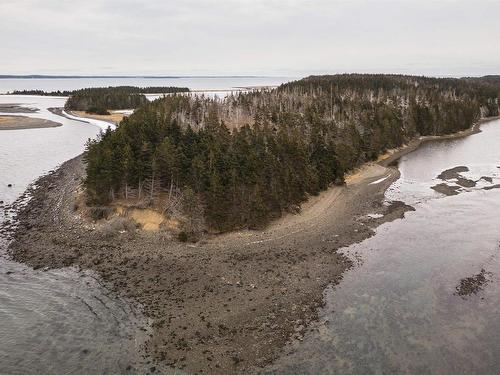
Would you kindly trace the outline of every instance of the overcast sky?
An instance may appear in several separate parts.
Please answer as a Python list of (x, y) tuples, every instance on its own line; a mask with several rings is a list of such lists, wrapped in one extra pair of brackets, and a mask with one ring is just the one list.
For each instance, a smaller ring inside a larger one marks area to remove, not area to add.
[(500, 1), (472, 0), (449, 1), (413, 0), (404, 1), (262, 0), (0, 0), (0, 74), (147, 74), (170, 75), (274, 75), (297, 76), (315, 73), (357, 72), (396, 72), (432, 75), (467, 75), (500, 74)]

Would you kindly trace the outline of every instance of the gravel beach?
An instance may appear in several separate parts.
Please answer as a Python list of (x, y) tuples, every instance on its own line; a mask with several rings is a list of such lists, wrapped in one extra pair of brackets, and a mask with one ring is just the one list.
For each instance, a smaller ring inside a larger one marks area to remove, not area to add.
[[(367, 163), (347, 177), (345, 186), (334, 186), (304, 203), (299, 214), (289, 214), (260, 231), (241, 231), (208, 237), (197, 243), (180, 243), (166, 232), (123, 230), (110, 234), (82, 217), (77, 208), (77, 197), (85, 171), (81, 156), (64, 163), (59, 169), (39, 179), (29, 192), (33, 197), (27, 206), (19, 210), (18, 225), (10, 251), (12, 258), (36, 268), (55, 268), (74, 266), (97, 271), (106, 283), (119, 294), (140, 304), (153, 323), (153, 331), (146, 348), (153, 357), (175, 368), (185, 369), (188, 373), (241, 373), (258, 372), (273, 361), (291, 340), (300, 340), (310, 323), (317, 318), (317, 308), (322, 305), (325, 288), (340, 281), (345, 270), (352, 266), (352, 262), (336, 250), (372, 236), (375, 228), (384, 223), (403, 217), (405, 212), (413, 208), (401, 202), (384, 202), (384, 192), (399, 176), (399, 170), (390, 166), (403, 154), (410, 152), (427, 139), (423, 137), (398, 150), (387, 154), (377, 162)], [(454, 136), (464, 136), (479, 130), (477, 126)]]

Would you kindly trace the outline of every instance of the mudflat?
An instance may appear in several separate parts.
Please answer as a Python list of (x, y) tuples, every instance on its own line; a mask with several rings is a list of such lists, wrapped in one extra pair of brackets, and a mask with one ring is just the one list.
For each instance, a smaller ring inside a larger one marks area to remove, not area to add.
[(343, 272), (351, 266), (351, 261), (335, 250), (372, 236), (375, 226), (402, 216), (410, 207), (398, 202), (383, 205), (384, 190), (400, 175), (397, 170), (370, 163), (349, 178), (346, 186), (335, 186), (305, 203), (300, 214), (286, 216), (262, 231), (242, 231), (210, 237), (196, 244), (179, 243), (167, 233), (124, 230), (111, 234), (84, 220), (75, 208), (75, 197), (84, 176), (82, 156), (64, 163), (61, 168), (37, 181), (37, 189), (30, 191), (34, 198), (18, 215), (20, 223), (10, 250), (14, 259), (37, 268), (56, 268), (74, 265), (97, 271), (113, 290), (143, 305), (146, 314), (153, 319), (153, 332), (146, 349), (158, 360), (189, 372), (227, 373), (257, 371), (274, 360), (288, 341), (301, 338), (309, 323), (316, 319), (317, 308), (323, 304), (323, 292), (326, 286), (339, 282)]
[(16, 130), (25, 129), (48, 128), (62, 126), (62, 124), (60, 123), (45, 119), (37, 118), (22, 116), (0, 116), (0, 130)]
[(7, 113), (34, 113), (38, 111), (38, 109), (36, 108), (25, 107), (18, 104), (12, 103), (3, 103), (1, 104), (0, 105), (0, 112)]
[[(140, 231), (125, 227), (110, 233), (105, 225), (88, 222), (77, 208), (81, 182), (85, 175), (85, 168), (81, 156), (65, 163), (57, 170), (39, 179), (29, 193), (34, 197), (18, 214), (18, 225), (10, 251), (14, 259), (37, 268), (52, 268), (76, 266), (97, 271), (110, 288), (141, 305), (153, 322), (153, 333), (145, 348), (157, 360), (172, 367), (185, 369), (189, 373), (246, 373), (257, 372), (273, 361), (291, 340), (300, 340), (307, 327), (316, 320), (318, 307), (322, 305), (324, 288), (339, 282), (344, 271), (352, 266), (352, 262), (336, 250), (370, 237), (380, 224), (403, 217), (405, 212), (413, 208), (401, 202), (384, 202), (384, 192), (399, 175), (399, 171), (391, 166), (401, 156), (417, 148), (420, 143), (440, 137), (422, 137), (399, 149), (390, 151), (375, 163), (367, 163), (346, 178), (346, 185), (334, 186), (304, 203), (299, 214), (287, 214), (262, 231), (241, 231), (208, 237), (197, 243), (180, 243), (167, 232)], [(480, 131), (478, 124), (469, 130), (442, 138), (461, 137)]]

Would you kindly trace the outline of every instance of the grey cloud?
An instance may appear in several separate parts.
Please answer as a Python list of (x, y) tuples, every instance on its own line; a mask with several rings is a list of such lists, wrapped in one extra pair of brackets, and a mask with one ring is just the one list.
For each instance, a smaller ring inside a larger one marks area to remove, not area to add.
[(500, 34), (497, 18), (500, 8), (500, 3), (492, 1), (440, 1), (424, 0), (392, 1), (222, 0), (151, 0), (146, 2), (137, 0), (2, 0), (0, 4), (0, 74), (17, 73), (132, 74), (271, 74), (302, 75), (310, 73), (357, 71), (401, 72), (442, 75), (500, 73), (500, 50), (497, 46)]

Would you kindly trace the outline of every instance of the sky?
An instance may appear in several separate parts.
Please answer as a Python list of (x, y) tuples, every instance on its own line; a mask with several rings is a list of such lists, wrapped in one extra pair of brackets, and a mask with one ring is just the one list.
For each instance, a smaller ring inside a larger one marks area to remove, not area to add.
[(299, 76), (311, 74), (357, 72), (400, 73), (445, 76), (500, 74), (500, 1), (474, 0), (441, 1), (421, 0), (396, 1), (259, 0), (0, 0), (0, 74), (153, 75), (246, 75)]

